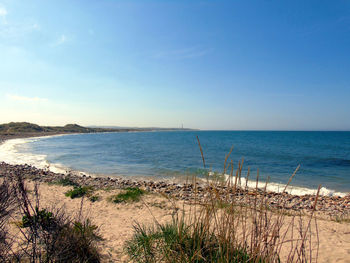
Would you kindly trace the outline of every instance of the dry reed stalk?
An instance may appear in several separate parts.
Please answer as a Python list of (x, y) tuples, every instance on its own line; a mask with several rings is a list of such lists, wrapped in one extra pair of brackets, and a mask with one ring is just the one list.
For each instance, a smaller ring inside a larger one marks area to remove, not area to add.
[[(258, 169), (255, 188), (249, 190), (248, 183), (250, 171), (248, 167), (245, 186), (241, 182), (244, 160), (239, 161), (234, 175), (233, 160), (229, 161), (233, 146), (225, 157), (223, 177), (229, 169), (230, 173), (225, 181), (215, 176), (211, 179), (208, 171), (205, 189), (206, 196), (202, 202), (198, 195), (196, 178), (192, 178), (192, 188), (194, 192), (194, 206), (190, 206), (185, 215), (184, 203), (182, 213), (176, 213), (179, 242), (187, 238), (181, 228), (186, 227), (193, 239), (192, 251), (188, 251), (183, 244), (178, 244), (178, 250), (167, 250), (165, 246), (158, 252), (173, 256), (166, 257), (165, 262), (198, 262), (198, 259), (208, 262), (233, 262), (233, 257), (238, 256), (237, 262), (281, 262), (280, 255), (286, 244), (290, 244), (290, 249), (285, 262), (310, 262), (314, 259), (312, 247), (314, 240), (311, 234), (311, 221), (315, 210), (319, 193), (319, 189), (316, 196), (312, 214), (305, 228), (303, 219), (300, 213), (299, 222), (299, 229), (295, 230), (297, 221), (294, 215), (287, 221), (285, 212), (286, 202), (284, 193), (298, 170), (300, 166), (295, 170), (277, 201), (279, 207), (276, 212), (269, 207), (269, 195), (267, 189), (269, 177), (266, 181), (263, 188), (259, 189), (260, 174)], [(197, 137), (198, 144), (201, 154), (205, 169), (205, 160), (198, 136)], [(203, 253), (209, 249), (211, 254), (205, 258)], [(209, 240), (208, 236), (213, 236), (215, 241)], [(244, 198), (240, 198), (242, 194), (246, 194)], [(214, 256), (216, 261), (211, 261)], [(317, 247), (316, 258), (318, 254)], [(163, 244), (162, 242), (156, 244)]]
[(202, 147), (201, 146), (200, 141), (198, 136), (196, 136), (200, 150), (202, 158), (204, 169), (206, 167), (205, 162), (203, 151)]

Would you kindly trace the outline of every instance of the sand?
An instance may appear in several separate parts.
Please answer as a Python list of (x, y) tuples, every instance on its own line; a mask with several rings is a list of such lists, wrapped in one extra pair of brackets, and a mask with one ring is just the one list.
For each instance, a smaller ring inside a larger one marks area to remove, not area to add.
[[(101, 197), (100, 201), (92, 202), (85, 198), (83, 202), (83, 209), (84, 215), (89, 217), (95, 225), (99, 226), (99, 233), (105, 239), (98, 245), (104, 257), (104, 262), (128, 262), (128, 258), (123, 249), (125, 241), (132, 237), (133, 231), (133, 226), (137, 223), (152, 225), (156, 221), (162, 223), (169, 221), (174, 210), (173, 205), (167, 198), (158, 194), (148, 194), (144, 196), (140, 202), (116, 204), (108, 201), (108, 197), (120, 192), (120, 190), (100, 190), (94, 193)], [(318, 262), (350, 262), (350, 223), (340, 223), (328, 220), (318, 220), (319, 250)], [(82, 198), (71, 199), (63, 194), (72, 187), (41, 183), (39, 188), (41, 203), (41, 207), (47, 207), (64, 208), (68, 214), (75, 215), (81, 206)], [(178, 201), (176, 204), (178, 208), (182, 209), (182, 202)], [(29, 188), (33, 187), (33, 182), (28, 182)]]

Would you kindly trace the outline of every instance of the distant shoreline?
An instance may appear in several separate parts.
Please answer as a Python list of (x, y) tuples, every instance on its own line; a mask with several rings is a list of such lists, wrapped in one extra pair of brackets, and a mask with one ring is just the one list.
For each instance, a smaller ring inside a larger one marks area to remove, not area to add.
[(49, 133), (24, 133), (16, 134), (4, 135), (0, 134), (0, 144), (6, 141), (6, 140), (17, 139), (25, 138), (42, 137), (58, 135), (65, 135), (74, 134), (72, 133), (51, 133), (47, 132)]
[[(12, 164), (28, 164), (43, 169), (48, 165), (50, 165), (50, 170), (57, 173), (64, 173), (70, 169), (60, 163), (51, 165), (45, 158), (41, 161), (33, 160), (30, 156), (13, 154), (11, 156), (13, 144), (20, 144), (47, 137), (71, 135), (92, 134), (90, 135), (101, 133), (117, 133), (121, 132), (126, 133), (150, 133), (157, 132), (161, 135), (162, 131), (156, 131), (150, 130), (146, 131), (142, 130), (132, 131), (128, 130), (118, 131), (109, 131), (89, 132), (64, 132), (66, 133), (58, 132), (46, 132), (24, 133), (20, 133), (4, 136), (0, 134), (0, 144), (6, 140), (18, 139), (25, 138), (22, 140), (16, 140), (9, 142), (3, 147), (10, 149), (2, 151), (6, 154), (0, 160)], [(136, 172), (132, 178), (139, 178), (136, 180), (164, 180), (173, 183), (180, 183), (186, 180), (185, 176), (181, 174), (175, 179), (163, 178), (161, 173), (159, 179), (152, 170), (151, 174), (146, 172), (148, 171), (143, 169)], [(317, 189), (308, 185), (291, 185), (289, 192), (293, 195), (314, 195)], [(321, 195), (330, 196), (350, 196), (348, 189), (342, 191), (327, 187), (321, 187)], [(128, 173), (123, 171), (116, 173), (105, 172), (104, 168), (109, 166), (102, 165), (99, 169), (91, 173), (92, 176), (99, 176), (103, 177), (114, 176), (121, 176)], [(284, 183), (277, 180), (268, 184), (268, 191), (274, 192), (278, 192), (285, 187)], [(82, 173), (89, 174), (88, 166), (84, 166), (73, 170), (77, 173)], [(255, 183), (250, 180), (248, 182), (249, 187), (255, 187)], [(259, 188), (264, 188), (264, 183), (262, 180), (259, 184)], [(94, 165), (99, 165), (98, 160), (93, 160)], [(171, 130), (162, 132), (169, 133), (176, 132), (177, 131)], [(187, 133), (191, 136), (195, 135), (196, 132), (192, 133)], [(10, 153), (6, 155), (7, 150)]]
[[(25, 164), (21, 165), (13, 165), (0, 161), (0, 178), (19, 173), (27, 180), (51, 184), (56, 182), (65, 177), (69, 178), (80, 185), (86, 186), (90, 186), (97, 190), (101, 190), (106, 188), (117, 189), (123, 189), (129, 187), (140, 187), (146, 191), (156, 193), (175, 198), (175, 199), (189, 202), (205, 200), (207, 191), (209, 191), (205, 182), (196, 181), (196, 187), (193, 182), (181, 183), (168, 182), (160, 180), (159, 181), (142, 179), (104, 176), (102, 177), (96, 177), (84, 174), (66, 173), (68, 174), (57, 173)], [(257, 195), (264, 196), (265, 204), (269, 206), (272, 210), (277, 209), (281, 203), (279, 200), (283, 200), (286, 209), (292, 213), (302, 211), (306, 214), (313, 212), (313, 205), (316, 195), (295, 195), (287, 193), (266, 192), (260, 189), (246, 189), (240, 186), (236, 191), (235, 197), (237, 201), (243, 204), (248, 202)], [(338, 216), (350, 214), (350, 195), (342, 197), (338, 196), (319, 196), (317, 204), (317, 216), (334, 218)], [(216, 185), (219, 194), (224, 194), (227, 188)]]
[[(40, 182), (51, 183), (65, 176), (69, 176), (73, 180), (83, 185), (88, 185), (100, 189), (107, 187), (111, 187), (119, 189), (127, 187), (140, 187), (144, 188), (148, 191), (172, 196), (178, 199), (186, 201), (193, 201), (194, 195), (193, 191), (194, 187), (191, 183), (181, 183), (169, 182), (162, 180), (152, 180), (143, 178), (131, 178), (103, 176), (91, 176), (84, 173), (75, 174), (71, 172), (67, 174), (58, 173), (41, 169), (27, 164), (21, 165), (11, 165), (0, 160), (0, 177), (15, 171), (23, 173), (28, 180), (37, 180)], [(291, 211), (297, 211), (304, 210), (306, 213), (312, 211), (312, 205), (315, 195), (296, 195), (287, 193), (267, 192), (267, 204), (273, 208), (279, 205), (275, 199), (281, 197), (289, 204), (287, 208)], [(333, 217), (342, 214), (350, 214), (350, 194), (343, 197), (337, 196), (320, 196), (320, 201), (318, 209), (321, 215), (325, 215)], [(0, 135), (0, 145), (7, 140), (14, 139), (39, 137), (61, 135), (86, 134), (84, 133), (70, 132), (72, 133), (22, 133), (9, 136)], [(242, 188), (239, 192), (242, 203), (246, 202), (251, 196), (252, 190)], [(198, 187), (201, 198), (205, 198), (206, 189)], [(264, 195), (263, 191), (259, 189), (259, 194)]]

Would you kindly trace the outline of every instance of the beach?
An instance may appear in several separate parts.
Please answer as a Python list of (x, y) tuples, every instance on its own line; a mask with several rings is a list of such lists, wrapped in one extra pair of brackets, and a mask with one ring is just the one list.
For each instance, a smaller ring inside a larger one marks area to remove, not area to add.
[[(120, 187), (129, 184), (125, 181), (119, 185), (108, 179), (100, 179), (92, 181), (98, 181), (100, 186), (95, 192), (102, 198), (96, 202), (92, 202), (87, 199), (84, 200), (84, 214), (88, 216), (99, 228), (99, 232), (104, 240), (98, 245), (104, 257), (104, 262), (128, 262), (128, 257), (123, 249), (126, 240), (130, 239), (133, 234), (133, 226), (137, 223), (149, 225), (155, 225), (155, 220), (159, 223), (170, 222), (174, 208), (173, 203), (168, 200), (162, 193), (167, 192), (166, 187), (159, 187), (165, 191), (154, 192), (144, 197), (141, 203), (114, 204), (108, 201), (108, 197), (120, 192)], [(73, 215), (79, 211), (81, 204), (81, 198), (73, 199), (66, 197), (64, 193), (72, 187), (49, 184), (51, 174), (27, 167), (11, 167), (1, 163), (0, 170), (1, 176), (7, 176), (3, 174), (10, 174), (12, 169), (22, 169), (24, 173), (29, 175), (26, 181), (29, 189), (33, 189), (33, 183), (39, 181), (39, 191), (41, 203), (41, 207), (52, 208), (50, 207), (63, 208), (68, 214)], [(326, 218), (318, 220), (319, 250), (318, 262), (349, 262), (350, 254), (350, 234), (348, 222), (336, 222)], [(183, 201), (176, 199), (177, 208), (183, 208)], [(185, 209), (189, 210), (190, 202), (186, 202)], [(139, 185), (135, 181), (129, 185)]]
[[(189, 212), (193, 206), (206, 200), (210, 185), (201, 180), (195, 181), (190, 180), (186, 183), (177, 183), (166, 181), (119, 177), (106, 177), (92, 176), (81, 173), (60, 174), (28, 165), (13, 165), (2, 162), (0, 166), (0, 177), (5, 178), (10, 178), (19, 173), (24, 177), (29, 189), (33, 189), (34, 184), (39, 184), (40, 203), (43, 208), (61, 207), (70, 215), (75, 215), (83, 203), (84, 214), (90, 218), (95, 225), (99, 226), (99, 232), (103, 239), (98, 246), (103, 256), (103, 262), (128, 262), (129, 258), (124, 249), (125, 242), (132, 237), (135, 224), (155, 225), (170, 222), (176, 209), (181, 209)], [(238, 204), (243, 205), (249, 203), (258, 196), (257, 200), (264, 200), (271, 211), (279, 211), (282, 204), (287, 221), (292, 220), (292, 216), (299, 215), (307, 221), (311, 215), (317, 219), (317, 226), (318, 232), (313, 231), (313, 240), (319, 238), (318, 249), (318, 262), (350, 262), (350, 233), (349, 228), (350, 196), (319, 196), (315, 207), (315, 195), (305, 195), (301, 196), (284, 193), (267, 192), (260, 190), (256, 191), (242, 187), (230, 196)], [(95, 202), (80, 198), (72, 199), (64, 195), (72, 187), (55, 184), (62, 178), (67, 178), (78, 185), (93, 187), (95, 195), (99, 196), (99, 200)], [(131, 187), (143, 189), (149, 194), (144, 196), (140, 202), (115, 204), (109, 201), (109, 197)], [(218, 193), (224, 195), (230, 189), (216, 184)], [(281, 250), (281, 259), (287, 256), (288, 251)]]

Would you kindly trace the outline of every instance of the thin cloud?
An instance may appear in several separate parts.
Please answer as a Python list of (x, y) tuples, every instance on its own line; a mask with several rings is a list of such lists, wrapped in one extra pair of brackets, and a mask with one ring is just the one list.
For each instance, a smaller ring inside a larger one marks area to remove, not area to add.
[(6, 8), (2, 7), (0, 7), (0, 15), (1, 17), (5, 17), (7, 14), (7, 12)]
[(33, 103), (44, 103), (50, 101), (46, 98), (32, 97), (28, 97), (22, 96), (11, 94), (7, 94), (6, 97), (11, 100), (14, 101), (20, 102)]
[(5, 26), (1, 27), (0, 28), (0, 37), (8, 39), (13, 39), (20, 38), (26, 35), (27, 34), (40, 30), (40, 26), (36, 23), (32, 24), (33, 25), (18, 24), (16, 25), (7, 23)]
[(40, 25), (37, 23), (18, 23), (8, 22), (7, 19), (8, 13), (6, 8), (0, 5), (0, 38), (11, 39), (21, 38), (31, 32), (40, 30)]
[(6, 8), (1, 6), (0, 7), (0, 20), (1, 18), (0, 22), (2, 21), (3, 24), (7, 24), (7, 22), (6, 17), (8, 13)]
[(61, 34), (63, 35), (60, 35), (58, 39), (51, 45), (54, 46), (58, 46), (62, 45), (67, 42), (68, 39), (66, 35), (65, 34)]

